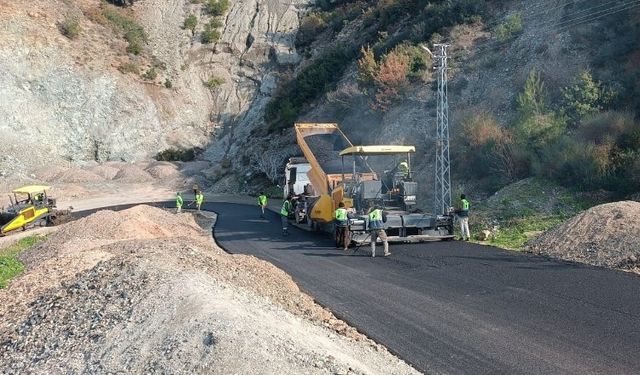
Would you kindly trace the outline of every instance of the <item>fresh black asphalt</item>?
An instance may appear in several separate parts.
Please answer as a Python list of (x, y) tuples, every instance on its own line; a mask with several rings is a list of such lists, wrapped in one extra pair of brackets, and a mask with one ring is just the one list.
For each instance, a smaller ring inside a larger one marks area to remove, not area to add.
[(365, 246), (352, 256), (334, 248), (328, 236), (290, 228), (290, 236), (282, 238), (279, 217), (270, 211), (266, 220), (259, 218), (258, 206), (224, 203), (207, 203), (204, 208), (218, 213), (215, 235), (217, 242), (229, 252), (253, 255), (271, 262), (291, 275), (300, 287), (337, 315), (423, 372), (454, 374), (640, 374), (640, 276), (570, 263), (473, 244), (453, 241), (391, 246), (392, 256), (371, 258)]

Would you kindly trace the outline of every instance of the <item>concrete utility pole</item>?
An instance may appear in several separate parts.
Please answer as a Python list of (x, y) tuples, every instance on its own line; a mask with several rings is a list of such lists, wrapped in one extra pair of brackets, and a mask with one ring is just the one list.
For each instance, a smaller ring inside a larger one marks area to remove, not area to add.
[(434, 44), (436, 51), (434, 57), (438, 62), (436, 68), (438, 72), (437, 82), (438, 86), (437, 93), (437, 124), (436, 147), (435, 189), (434, 193), (435, 197), (435, 214), (448, 214), (448, 210), (451, 205), (450, 155), (449, 150), (449, 112), (447, 82), (447, 50), (448, 44)]

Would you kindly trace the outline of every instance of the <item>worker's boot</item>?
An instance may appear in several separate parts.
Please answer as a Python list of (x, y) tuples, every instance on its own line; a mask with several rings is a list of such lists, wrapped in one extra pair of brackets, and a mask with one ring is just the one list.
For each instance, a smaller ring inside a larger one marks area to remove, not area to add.
[(389, 256), (392, 254), (389, 251), (389, 249), (388, 242), (386, 241), (383, 242), (384, 250), (384, 256), (387, 257), (385, 256)]

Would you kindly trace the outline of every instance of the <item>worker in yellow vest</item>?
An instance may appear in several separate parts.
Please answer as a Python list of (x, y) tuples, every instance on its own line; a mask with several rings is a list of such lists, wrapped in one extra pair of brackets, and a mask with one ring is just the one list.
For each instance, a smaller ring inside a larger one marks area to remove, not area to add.
[(369, 230), (371, 234), (371, 243), (370, 241), (372, 257), (375, 257), (376, 247), (376, 242), (378, 238), (382, 241), (384, 249), (384, 257), (391, 255), (389, 251), (388, 240), (384, 227), (385, 215), (383, 211), (380, 207), (376, 206), (372, 206), (368, 211), (369, 225)]
[(469, 225), (468, 223), (470, 203), (466, 198), (466, 194), (461, 194), (459, 207), (456, 211), (457, 216), (460, 223), (461, 231), (461, 239), (464, 241), (469, 241), (470, 237)]
[(283, 236), (288, 236), (289, 232), (288, 231), (288, 217), (293, 211), (292, 202), (291, 204), (292, 196), (288, 195), (286, 199), (284, 201), (282, 205), (280, 213), (281, 217), (282, 231)]
[(197, 211), (201, 211), (201, 207), (204, 201), (204, 195), (201, 190), (196, 193), (195, 199), (196, 207), (197, 207)]
[(334, 214), (335, 216), (335, 221), (336, 247), (343, 247), (344, 251), (348, 250), (349, 242), (348, 213), (344, 203), (340, 202)]
[(176, 195), (176, 203), (177, 213), (181, 213), (182, 208), (184, 201), (180, 192), (177, 192)]
[(258, 205), (260, 206), (261, 210), (261, 218), (265, 218), (264, 213), (265, 215), (265, 211), (267, 204), (267, 197), (262, 191), (258, 197)]

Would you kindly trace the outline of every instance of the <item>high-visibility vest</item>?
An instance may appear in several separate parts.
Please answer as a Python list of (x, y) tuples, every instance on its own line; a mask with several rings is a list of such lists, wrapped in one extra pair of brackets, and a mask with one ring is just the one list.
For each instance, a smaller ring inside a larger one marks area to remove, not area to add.
[(467, 211), (469, 210), (470, 204), (468, 200), (467, 199), (463, 199), (461, 200), (462, 204), (462, 210)]
[(341, 221), (346, 221), (347, 219), (347, 210), (344, 208), (337, 208), (335, 212), (335, 216), (336, 220)]
[(264, 206), (266, 206), (267, 202), (267, 197), (265, 195), (261, 195), (258, 197), (258, 201), (259, 205)]
[(196, 195), (196, 202), (199, 206), (200, 205), (203, 203), (204, 199), (204, 195), (201, 193), (200, 193)]
[(402, 173), (407, 174), (409, 171), (409, 167), (407, 162), (401, 162), (398, 167), (398, 168)]
[(182, 207), (183, 203), (183, 199), (182, 196), (177, 196), (176, 199), (176, 206), (178, 207)]
[(373, 209), (369, 214), (369, 225), (370, 229), (381, 229), (384, 227), (382, 214), (382, 210), (378, 209)]
[(287, 200), (285, 200), (281, 208), (280, 214), (283, 216), (288, 216), (291, 209), (291, 203)]

